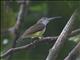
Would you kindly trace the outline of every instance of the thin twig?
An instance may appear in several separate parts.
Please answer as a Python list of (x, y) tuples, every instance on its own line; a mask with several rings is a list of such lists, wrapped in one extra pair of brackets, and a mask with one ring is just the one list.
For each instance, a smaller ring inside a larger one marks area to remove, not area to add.
[[(4, 57), (8, 56), (11, 52), (12, 50), (15, 54), (15, 51), (23, 50), (24, 49), (28, 49), (33, 47), (37, 45), (39, 44), (37, 43), (45, 43), (53, 41), (52, 42), (54, 41), (55, 42), (58, 37), (59, 36), (54, 36), (56, 37), (45, 37), (36, 42), (37, 41), (34, 41), (31, 43), (24, 46), (13, 48), (11, 48), (0, 56), (1, 57), (3, 58)], [(80, 34), (80, 29), (77, 29), (73, 31), (72, 32), (69, 37), (74, 36)]]
[(76, 19), (78, 15), (78, 11), (76, 10), (72, 15), (70, 19), (67, 23), (60, 35), (55, 43), (52, 48), (51, 48), (47, 57), (46, 60), (56, 60), (61, 48), (64, 44), (64, 43), (67, 39), (73, 30)]
[(73, 31), (72, 31), (70, 36), (72, 37), (76, 35), (80, 34), (80, 28), (78, 29), (77, 29)]
[(76, 45), (75, 49), (74, 47), (73, 49), (64, 60), (75, 60), (78, 55), (80, 55), (80, 42)]

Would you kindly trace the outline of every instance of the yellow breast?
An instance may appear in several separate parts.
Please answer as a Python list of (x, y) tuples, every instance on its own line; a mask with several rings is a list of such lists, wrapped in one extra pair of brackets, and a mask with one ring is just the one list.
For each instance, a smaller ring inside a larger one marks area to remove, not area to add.
[(32, 33), (32, 37), (42, 37), (45, 31), (45, 29), (41, 30), (43, 31), (39, 31), (33, 34)]

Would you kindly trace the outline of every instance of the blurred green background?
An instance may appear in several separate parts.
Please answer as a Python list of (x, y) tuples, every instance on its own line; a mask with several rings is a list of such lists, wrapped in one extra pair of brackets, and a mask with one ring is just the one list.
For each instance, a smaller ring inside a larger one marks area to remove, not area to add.
[[(48, 17), (61, 16), (63, 17), (60, 19), (58, 19), (54, 21), (52, 21), (48, 24), (46, 32), (45, 31), (44, 36), (55, 36), (59, 35), (62, 30), (69, 19), (73, 13), (77, 8), (80, 8), (80, 1), (30, 1), (28, 10), (29, 10), (26, 16), (25, 15), (25, 19), (23, 19), (23, 26), (21, 28), (21, 32), (25, 31), (25, 29), (29, 28), (29, 27), (37, 22), (40, 18), (44, 16)], [(16, 18), (19, 11), (20, 5), (20, 4), (16, 2), (16, 0), (15, 1), (0, 1), (1, 3), (1, 7), (0, 5), (1, 9), (1, 31), (9, 29), (9, 28), (14, 26), (16, 22)], [(46, 56), (47, 57), (49, 50), (52, 46), (52, 44), (46, 43), (42, 43), (40, 44), (34, 48), (27, 50), (22, 50), (15, 53), (14, 54), (11, 60), (45, 60)], [(66, 55), (67, 57), (67, 55), (71, 50), (77, 43), (80, 39), (80, 35), (72, 37), (69, 39), (68, 39), (62, 48), (57, 60), (63, 60)], [(1, 53), (3, 53), (9, 49), (12, 45), (12, 44), (14, 37), (14, 36), (9, 33), (5, 34), (7, 33), (3, 34), (0, 35), (1, 37), (0, 42), (1, 40), (1, 49), (0, 47)], [(75, 29), (80, 28), (80, 16), (79, 16), (75, 23), (76, 23), (75, 28)], [(3, 60), (7, 60), (7, 56), (6, 58), (1, 59)], [(23, 44), (25, 43), (23, 42), (22, 42)], [(20, 44), (19, 44), (20, 46), (22, 45)], [(7, 43), (4, 42), (6, 41)], [(7, 2), (7, 4), (5, 3)]]

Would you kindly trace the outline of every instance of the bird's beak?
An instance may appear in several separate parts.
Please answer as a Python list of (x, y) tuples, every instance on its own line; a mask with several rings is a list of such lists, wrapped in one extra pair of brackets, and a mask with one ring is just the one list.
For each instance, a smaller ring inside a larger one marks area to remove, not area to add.
[(60, 16), (56, 17), (48, 18), (49, 22), (51, 20), (53, 20), (57, 18), (61, 18), (63, 17)]

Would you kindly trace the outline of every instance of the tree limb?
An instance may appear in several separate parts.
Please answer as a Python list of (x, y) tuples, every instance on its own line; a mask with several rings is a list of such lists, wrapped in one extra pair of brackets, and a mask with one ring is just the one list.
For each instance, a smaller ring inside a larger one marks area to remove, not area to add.
[(76, 10), (72, 15), (71, 17), (64, 28), (57, 40), (53, 46), (50, 50), (48, 55), (46, 59), (47, 60), (56, 60), (61, 48), (64, 44), (64, 43), (67, 39), (71, 33), (74, 27), (75, 21), (78, 15), (78, 11)]
[(80, 42), (75, 46), (77, 47), (73, 48), (73, 50), (69, 53), (67, 57), (66, 56), (64, 60), (75, 60), (78, 55), (80, 55)]
[[(28, 12), (26, 9), (28, 6), (29, 3), (28, 0), (22, 0), (20, 4), (20, 9), (16, 21), (17, 20), (13, 30), (14, 31), (14, 35), (15, 35), (14, 41), (13, 41), (12, 48), (15, 48), (16, 47), (16, 41), (20, 37), (20, 34), (21, 34), (20, 28), (21, 29), (21, 26), (22, 26), (23, 20), (25, 17), (27, 12)], [(10, 56), (8, 57), (8, 60), (11, 60), (11, 58), (13, 54), (13, 51), (12, 50)], [(26, 2), (27, 2), (27, 5), (26, 5)], [(26, 6), (27, 6), (27, 7)], [(12, 30), (11, 30), (12, 31)]]

